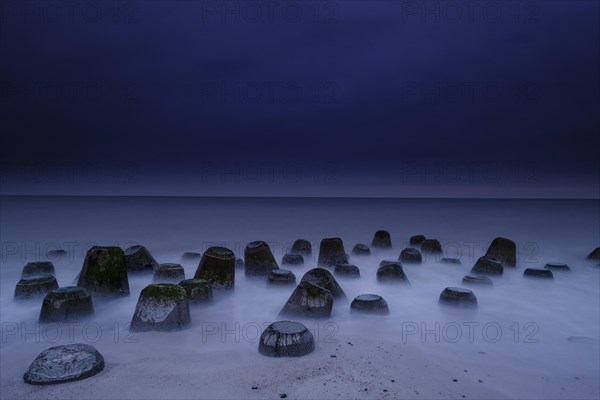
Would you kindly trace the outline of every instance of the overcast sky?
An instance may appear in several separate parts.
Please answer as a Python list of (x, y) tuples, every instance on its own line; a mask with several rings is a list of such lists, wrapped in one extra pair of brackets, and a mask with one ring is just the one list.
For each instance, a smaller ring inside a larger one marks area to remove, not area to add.
[(0, 33), (1, 194), (67, 194), (288, 196), (513, 197), (599, 197), (600, 155), (599, 5), (596, 1), (470, 2), (397, 1), (171, 2), (2, 2)]

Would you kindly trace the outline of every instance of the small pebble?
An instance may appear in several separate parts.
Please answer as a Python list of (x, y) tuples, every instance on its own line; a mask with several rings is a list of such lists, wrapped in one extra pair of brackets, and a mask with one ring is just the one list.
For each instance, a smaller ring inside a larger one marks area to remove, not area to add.
[(482, 383), (484, 382), (480, 379), (479, 378), (478, 382)]
[(281, 398), (286, 398), (287, 396), (287, 394), (283, 393), (285, 394), (281, 394), (280, 397)]
[(330, 355), (331, 358), (335, 358), (338, 356), (334, 355)]
[(451, 380), (454, 382), (455, 382), (459, 381), (456, 379)]
[(391, 382), (395, 382), (395, 380), (393, 379), (391, 379)]
[(258, 388), (257, 386), (254, 386), (250, 389), (255, 390), (259, 389)]
[(388, 392), (388, 390), (386, 389), (384, 389), (383, 392)]

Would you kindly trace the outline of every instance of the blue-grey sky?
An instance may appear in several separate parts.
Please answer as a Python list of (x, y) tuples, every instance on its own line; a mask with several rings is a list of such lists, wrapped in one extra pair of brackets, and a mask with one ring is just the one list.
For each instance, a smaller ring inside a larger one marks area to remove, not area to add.
[(599, 5), (597, 1), (451, 2), (390, 1), (274, 2), (215, 1), (35, 2), (3, 2), (0, 7), (1, 156), (2, 194), (249, 195), (465, 197), (599, 197), (600, 100)]

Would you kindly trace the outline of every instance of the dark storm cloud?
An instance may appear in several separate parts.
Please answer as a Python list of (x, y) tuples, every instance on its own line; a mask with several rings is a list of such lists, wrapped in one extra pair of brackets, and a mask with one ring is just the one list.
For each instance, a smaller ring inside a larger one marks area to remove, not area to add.
[(506, 171), (535, 168), (537, 180), (550, 175), (597, 186), (599, 107), (598, 4), (594, 2), (372, 2), (350, 1), (314, 3), (298, 2), (204, 2), (159, 2), (81, 3), (58, 2), (2, 3), (1, 61), (3, 142), (1, 163), (5, 171), (31, 168), (76, 170), (90, 168), (134, 169), (151, 183), (168, 185), (174, 175), (197, 176), (236, 164), (244, 166), (258, 163), (312, 170), (334, 163), (338, 182), (352, 185), (353, 178), (374, 179), (375, 187), (400, 184), (407, 171), (454, 167), (485, 168), (490, 162)]

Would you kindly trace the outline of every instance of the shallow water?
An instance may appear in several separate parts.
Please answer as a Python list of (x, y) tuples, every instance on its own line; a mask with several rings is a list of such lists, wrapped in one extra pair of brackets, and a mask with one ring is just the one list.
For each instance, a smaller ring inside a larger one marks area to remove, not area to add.
[[(180, 333), (127, 333), (140, 290), (151, 281), (151, 276), (130, 276), (131, 297), (107, 302), (95, 301), (95, 319), (80, 324), (36, 325), (42, 300), (15, 303), (12, 296), (22, 268), (27, 261), (46, 260), (46, 251), (58, 248), (69, 250), (68, 256), (53, 260), (60, 286), (72, 285), (82, 264), (86, 249), (94, 245), (145, 245), (159, 262), (181, 262), (188, 278), (193, 276), (198, 263), (179, 261), (184, 251), (202, 252), (212, 245), (224, 245), (242, 257), (245, 244), (258, 239), (268, 241), (278, 262), (295, 239), (304, 238), (313, 244), (313, 257), (302, 267), (289, 267), (300, 281), (302, 274), (315, 266), (321, 238), (341, 236), (348, 254), (356, 242), (369, 245), (376, 229), (387, 229), (392, 235), (393, 249), (373, 250), (370, 256), (351, 256), (350, 262), (360, 267), (361, 279), (338, 279), (349, 300), (362, 293), (378, 293), (389, 303), (389, 317), (349, 314), (349, 302), (335, 302), (331, 319), (303, 321), (314, 332), (318, 351), (327, 343), (344, 343), (352, 336), (417, 348), (443, 366), (482, 365), (513, 388), (502, 388), (511, 397), (561, 397), (559, 386), (527, 380), (531, 376), (583, 381), (578, 397), (597, 397), (600, 353), (600, 269), (584, 257), (600, 243), (599, 201), (515, 200), (268, 199), (194, 198), (3, 197), (0, 202), (0, 233), (2, 244), (0, 276), (0, 307), (2, 323), (2, 354), (11, 356), (2, 362), (2, 381), (4, 386), (7, 367), (24, 371), (32, 359), (19, 358), (17, 349), (34, 343), (43, 347), (83, 340), (102, 348), (132, 345), (167, 348), (176, 353), (232, 352), (242, 357), (255, 357), (261, 329), (274, 320), (294, 288), (267, 288), (264, 282), (244, 279), (243, 270), (237, 270), (235, 290), (228, 294), (217, 294), (213, 305), (192, 309), (192, 327)], [(517, 268), (506, 267), (503, 277), (493, 279), (494, 287), (472, 287), (480, 304), (476, 311), (440, 307), (436, 300), (446, 286), (461, 286), (461, 279), (496, 236), (510, 237), (518, 246)], [(422, 265), (404, 265), (411, 286), (377, 284), (375, 273), (381, 260), (396, 260), (411, 235), (420, 234), (440, 240), (445, 252), (443, 256), (428, 256)], [(571, 272), (554, 271), (554, 281), (524, 279), (522, 273), (526, 267), (542, 267), (547, 262), (565, 262), (572, 268)], [(441, 257), (459, 257), (462, 265), (439, 264)]]

